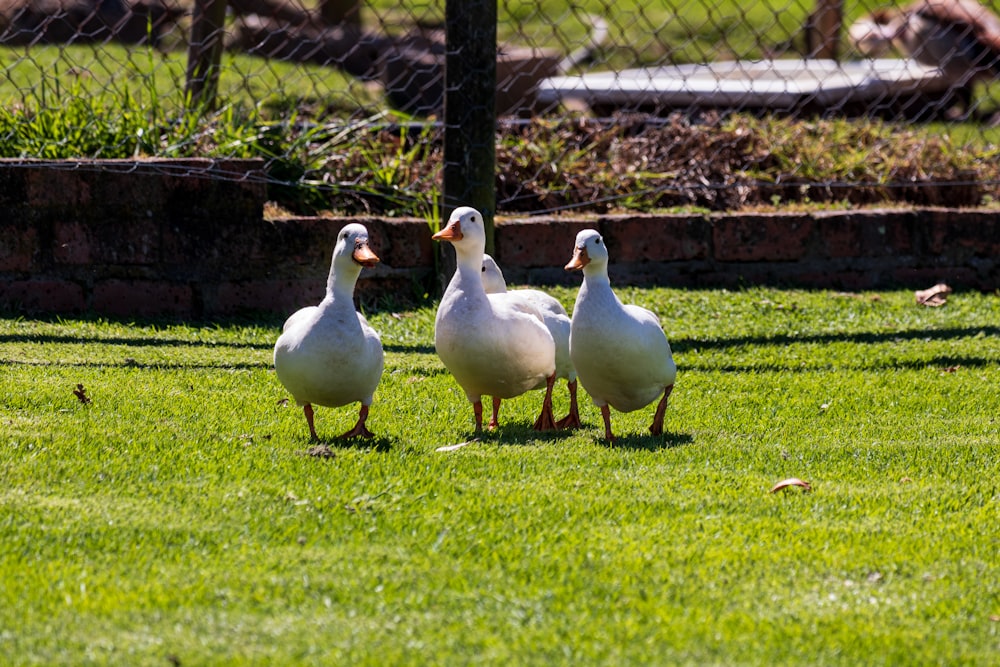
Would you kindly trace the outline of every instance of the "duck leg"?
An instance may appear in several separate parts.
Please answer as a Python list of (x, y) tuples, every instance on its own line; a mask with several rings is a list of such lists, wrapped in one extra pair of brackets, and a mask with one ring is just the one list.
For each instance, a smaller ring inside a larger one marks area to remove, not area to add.
[(609, 405), (605, 404), (599, 407), (600, 408), (605, 426), (605, 439), (613, 443), (617, 438), (613, 435), (611, 428), (610, 411)]
[(649, 429), (650, 433), (657, 436), (662, 435), (663, 431), (663, 423), (666, 409), (669, 397), (673, 389), (673, 384), (666, 386), (662, 397), (657, 406), (652, 423)]
[(582, 425), (579, 414), (577, 396), (577, 388), (578, 384), (576, 380), (566, 382), (570, 395), (570, 410), (566, 417), (556, 422), (556, 427), (560, 429), (573, 429), (580, 428)]
[(482, 430), (482, 416), (483, 408), (481, 400), (475, 400), (473, 404), (475, 420), (475, 432), (480, 433)]
[(369, 407), (363, 403), (359, 411), (359, 417), (357, 423), (351, 430), (346, 432), (339, 436), (340, 439), (357, 437), (366, 438), (371, 438), (374, 434), (366, 428), (366, 422), (369, 411)]
[(498, 419), (499, 411), (501, 403), (501, 399), (493, 396), (492, 401), (492, 415), (488, 427), (491, 430), (498, 428)]
[(533, 426), (534, 429), (539, 431), (554, 430), (556, 426), (553, 414), (552, 401), (552, 394), (555, 381), (555, 372), (547, 378), (546, 391), (541, 413)]
[(319, 439), (314, 426), (314, 411), (310, 403), (305, 403), (303, 406), (303, 411), (308, 424), (311, 435), (311, 441), (318, 441)]

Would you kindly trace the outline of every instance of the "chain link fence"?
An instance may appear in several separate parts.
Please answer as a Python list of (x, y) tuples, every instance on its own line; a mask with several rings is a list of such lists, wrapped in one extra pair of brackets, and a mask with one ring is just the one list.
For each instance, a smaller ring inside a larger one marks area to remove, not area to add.
[[(275, 211), (437, 215), (437, 209), (468, 203), (445, 183), (448, 166), (460, 173), (480, 151), (495, 163), (494, 182), (473, 184), (496, 192), (495, 211), (530, 213), (685, 206), (725, 209), (803, 201), (866, 203), (900, 200), (925, 204), (976, 205), (997, 200), (1000, 109), (1000, 26), (996, 6), (964, 0), (918, 0), (915, 5), (886, 7), (882, 0), (665, 0), (659, 4), (632, 0), (500, 0), (495, 20), (474, 0), (398, 2), (367, 0), (0, 0), (0, 59), (3, 63), (0, 158), (68, 160), (77, 169), (96, 158), (193, 157), (263, 159), (253, 178), (267, 178)], [(473, 83), (492, 82), (493, 71), (458, 84), (446, 77), (446, 62), (455, 68), (496, 32), (495, 94), (456, 102)], [(484, 122), (495, 143), (445, 150), (446, 133)], [(451, 14), (483, 32), (464, 45), (446, 30)]]

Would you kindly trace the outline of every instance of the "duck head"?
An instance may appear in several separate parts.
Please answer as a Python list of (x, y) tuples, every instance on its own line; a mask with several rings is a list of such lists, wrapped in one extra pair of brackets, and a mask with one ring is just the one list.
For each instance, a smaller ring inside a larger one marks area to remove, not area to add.
[(334, 255), (338, 258), (342, 257), (351, 259), (356, 264), (366, 268), (372, 268), (380, 261), (378, 256), (370, 249), (367, 229), (361, 224), (353, 223), (347, 225), (340, 231)]
[(448, 220), (446, 227), (432, 236), (432, 240), (447, 241), (454, 245), (457, 254), (475, 253), (477, 263), (483, 253), (486, 240), (484, 223), (482, 214), (476, 209), (469, 207), (459, 207), (454, 210)]
[(488, 254), (484, 254), (483, 257), (481, 278), (484, 288), (487, 293), (503, 293), (507, 291), (506, 282), (501, 270), (493, 258)]
[(564, 268), (569, 271), (582, 270), (587, 274), (590, 267), (596, 268), (606, 267), (608, 260), (608, 251), (600, 234), (594, 230), (583, 230), (577, 234), (573, 257)]

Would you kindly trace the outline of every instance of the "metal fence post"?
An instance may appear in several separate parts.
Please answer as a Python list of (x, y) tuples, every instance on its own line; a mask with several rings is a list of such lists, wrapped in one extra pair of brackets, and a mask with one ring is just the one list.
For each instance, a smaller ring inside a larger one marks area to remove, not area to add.
[(840, 33), (842, 29), (843, 15), (843, 0), (816, 0), (814, 9), (809, 18), (806, 37), (809, 54), (809, 57), (835, 59), (839, 58)]
[(186, 104), (189, 109), (212, 108), (215, 104), (223, 44), (227, 0), (196, 0), (192, 22), (186, 77)]
[[(496, 76), (497, 0), (446, 0), (446, 61), (445, 65), (444, 152), (442, 219), (453, 209), (462, 205), (475, 206), (483, 215), (486, 228), (488, 254), (493, 252), (493, 221), (496, 203), (495, 183), (496, 139)], [(453, 269), (453, 263), (441, 270)]]

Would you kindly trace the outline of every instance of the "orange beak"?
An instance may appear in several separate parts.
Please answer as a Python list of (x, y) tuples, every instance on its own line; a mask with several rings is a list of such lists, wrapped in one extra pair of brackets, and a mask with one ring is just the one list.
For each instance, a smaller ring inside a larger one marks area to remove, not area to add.
[(461, 240), (463, 237), (461, 230), (460, 220), (456, 220), (450, 221), (446, 227), (432, 236), (432, 240), (445, 241), (454, 241)]
[(358, 243), (355, 247), (352, 257), (355, 262), (366, 268), (372, 268), (380, 261), (377, 255), (370, 249), (366, 243)]
[(583, 268), (591, 261), (587, 253), (585, 246), (580, 246), (575, 249), (573, 257), (567, 265), (563, 268), (568, 271), (584, 269)]

